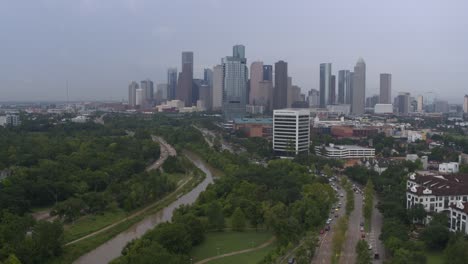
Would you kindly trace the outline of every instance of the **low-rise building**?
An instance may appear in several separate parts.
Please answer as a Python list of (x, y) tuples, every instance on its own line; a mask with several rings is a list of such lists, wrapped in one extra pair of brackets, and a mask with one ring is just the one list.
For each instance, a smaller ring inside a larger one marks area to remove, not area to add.
[(468, 202), (461, 201), (457, 201), (456, 203), (451, 205), (449, 209), (449, 216), (450, 228), (449, 226), (450, 231), (455, 232), (461, 232), (465, 234), (466, 235), (468, 235)]
[(425, 210), (430, 213), (433, 212), (449, 212), (451, 205), (455, 205), (457, 201), (461, 201), (465, 202), (468, 201), (468, 175), (455, 174), (443, 175), (425, 171), (415, 173), (411, 173), (407, 181), (407, 189), (406, 193), (407, 197), (407, 209), (411, 208), (417, 204), (422, 204)]
[(443, 163), (439, 164), (439, 172), (442, 173), (458, 173), (459, 171), (459, 164), (456, 162), (450, 162), (448, 163)]
[(233, 129), (236, 131), (241, 131), (248, 137), (261, 137), (271, 139), (272, 135), (273, 125), (273, 118), (235, 118), (233, 124)]
[(315, 147), (315, 153), (318, 155), (329, 158), (338, 159), (352, 159), (371, 158), (375, 158), (375, 148), (368, 148), (355, 145), (337, 145), (331, 144), (328, 146), (324, 145)]

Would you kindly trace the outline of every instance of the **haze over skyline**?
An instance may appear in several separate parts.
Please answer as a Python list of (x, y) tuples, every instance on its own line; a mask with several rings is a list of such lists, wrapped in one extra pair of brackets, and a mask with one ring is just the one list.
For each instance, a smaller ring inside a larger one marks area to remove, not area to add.
[(288, 73), (305, 94), (312, 88), (319, 90), (319, 64), (331, 62), (334, 75), (341, 69), (352, 69), (360, 56), (365, 59), (367, 70), (366, 97), (379, 93), (379, 73), (392, 73), (392, 95), (396, 96), (400, 91), (410, 92), (414, 96), (432, 91), (440, 98), (460, 104), (468, 90), (468, 34), (468, 2), (459, 0), (373, 1), (269, 1), (176, 0), (170, 1), (132, 0), (39, 0), (21, 1), (8, 0), (0, 2), (0, 31), (3, 35), (0, 53), (0, 101), (66, 100), (65, 84), (68, 79), (70, 100), (121, 100), (126, 98), (128, 85), (131, 80), (151, 79), (156, 83), (166, 83), (167, 68), (174, 67), (181, 71), (181, 51), (194, 51), (194, 79), (203, 77), (203, 69), (220, 63), (222, 57), (230, 55), (234, 44), (246, 45), (247, 66), (258, 60), (270, 65), (282, 59), (288, 63)]

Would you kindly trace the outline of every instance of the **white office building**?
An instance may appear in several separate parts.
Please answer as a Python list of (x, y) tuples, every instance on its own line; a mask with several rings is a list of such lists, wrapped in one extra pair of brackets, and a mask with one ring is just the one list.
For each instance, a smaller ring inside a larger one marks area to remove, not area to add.
[(336, 159), (352, 159), (371, 158), (375, 158), (375, 148), (367, 148), (355, 145), (339, 145), (329, 144), (329, 146), (316, 146), (315, 149), (316, 154), (324, 157)]
[(289, 156), (293, 154), (297, 155), (302, 152), (308, 152), (310, 144), (310, 111), (307, 109), (280, 109), (274, 110), (273, 117), (273, 149), (276, 154), (280, 156)]
[(450, 231), (455, 232), (461, 232), (465, 234), (466, 235), (468, 235), (468, 202), (461, 201), (457, 201), (456, 204), (452, 204), (449, 209), (450, 221)]
[(444, 173), (458, 173), (459, 171), (459, 164), (456, 162), (450, 162), (448, 163), (443, 163), (439, 164), (439, 172)]

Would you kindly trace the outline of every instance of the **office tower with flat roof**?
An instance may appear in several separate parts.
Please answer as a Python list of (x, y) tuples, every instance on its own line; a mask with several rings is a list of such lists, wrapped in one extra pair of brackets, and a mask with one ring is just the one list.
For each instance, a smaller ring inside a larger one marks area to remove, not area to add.
[(273, 114), (273, 149), (276, 155), (281, 156), (293, 156), (302, 153), (308, 153), (310, 144), (310, 113), (309, 109), (276, 109)]
[(293, 101), (292, 88), (293, 84), (292, 86), (292, 77), (288, 76), (287, 89), (287, 106), (285, 107), (291, 107)]
[(145, 107), (144, 106), (146, 102), (146, 91), (140, 88), (138, 89), (136, 89), (136, 97), (135, 95), (136, 101), (136, 105), (141, 107)]
[(319, 82), (320, 94), (320, 107), (325, 109), (327, 105), (330, 104), (331, 79), (331, 70), (332, 64), (330, 63), (321, 63), (320, 66), (320, 78)]
[(310, 108), (315, 108), (320, 106), (320, 95), (319, 91), (315, 89), (311, 89), (308, 93), (308, 97), (307, 98), (309, 105)]
[(464, 96), (463, 111), (464, 113), (468, 113), (468, 95), (466, 95)]
[(145, 103), (148, 103), (146, 104), (151, 105), (153, 101), (154, 97), (154, 83), (149, 79), (147, 79), (140, 82), (140, 88), (143, 89), (143, 90), (145, 94)]
[(348, 70), (340, 70), (338, 73), (338, 90), (337, 103), (340, 104), (350, 104), (350, 88), (351, 82), (350, 71)]
[(233, 56), (224, 57), (222, 61), (223, 71), (223, 106), (222, 104), (224, 118), (227, 120), (231, 120), (244, 117), (246, 112), (247, 97), (248, 70), (246, 65), (245, 48), (243, 45), (237, 45), (233, 47)]
[(184, 102), (185, 106), (192, 106), (192, 99), (193, 77), (193, 63), (194, 59), (193, 56), (193, 52), (182, 52), (182, 71), (179, 75), (178, 82), (178, 86), (176, 92), (176, 98)]
[(288, 70), (287, 63), (281, 60), (275, 63), (275, 77), (274, 84), (275, 82), (273, 97), (273, 109), (280, 109), (285, 108), (287, 107), (288, 89)]
[(266, 81), (273, 81), (273, 66), (271, 65), (263, 65), (263, 80)]
[(360, 115), (364, 114), (365, 109), (365, 105), (366, 75), (366, 65), (363, 59), (360, 57), (354, 68), (353, 79), (352, 91), (351, 98), (351, 113), (355, 115)]
[(159, 85), (158, 83), (156, 87), (155, 100), (159, 103), (168, 99), (167, 97), (168, 85), (164, 83), (160, 83)]
[(139, 89), (139, 86), (137, 82), (133, 81), (129, 84), (128, 89), (128, 103), (130, 107), (134, 107), (137, 105), (136, 102), (136, 90)]
[(167, 98), (168, 100), (172, 100), (176, 99), (177, 80), (177, 68), (169, 68), (167, 71)]
[(392, 75), (388, 73), (381, 73), (380, 76), (380, 103), (383, 104), (391, 104), (391, 79)]
[(335, 75), (331, 75), (330, 84), (330, 100), (329, 104), (331, 105), (336, 104), (336, 77)]
[(422, 113), (424, 108), (424, 102), (423, 98), (424, 99), (422, 95), (419, 95), (417, 98), (417, 112)]
[(448, 113), (449, 111), (449, 106), (448, 101), (444, 100), (437, 99), (435, 100), (434, 101), (434, 112), (439, 113)]
[(249, 104), (254, 105), (259, 105), (260, 103), (259, 101), (262, 96), (261, 94), (260, 87), (260, 83), (263, 79), (263, 62), (259, 61), (256, 61), (251, 64), (250, 71), (250, 87)]
[(219, 110), (222, 108), (224, 79), (223, 66), (221, 65), (215, 65), (213, 69), (213, 78), (212, 99), (212, 106), (213, 110)]
[(396, 103), (395, 108), (396, 108), (398, 113), (401, 114), (408, 114), (410, 109), (410, 93), (404, 92), (400, 92), (398, 96), (395, 98)]

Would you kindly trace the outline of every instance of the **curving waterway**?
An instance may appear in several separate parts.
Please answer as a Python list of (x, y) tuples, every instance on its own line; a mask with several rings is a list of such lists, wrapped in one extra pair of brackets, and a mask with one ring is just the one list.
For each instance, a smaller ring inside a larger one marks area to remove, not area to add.
[(161, 223), (166, 222), (171, 220), (174, 210), (181, 205), (191, 204), (195, 202), (199, 195), (206, 189), (209, 184), (213, 182), (213, 177), (214, 169), (195, 154), (190, 152), (185, 152), (185, 156), (192, 161), (193, 164), (203, 171), (206, 175), (205, 179), (191, 191), (180, 197), (175, 201), (163, 209), (154, 214), (147, 217), (132, 226), (127, 230), (121, 233), (105, 243), (77, 259), (74, 263), (81, 264), (98, 264), (107, 263), (121, 255), (121, 251), (127, 243), (134, 239), (140, 238), (143, 235), (149, 230)]

